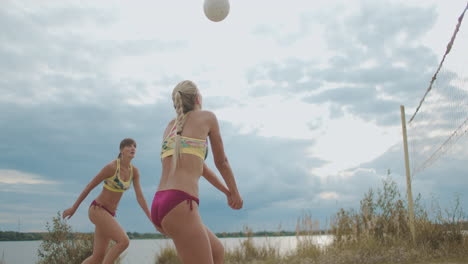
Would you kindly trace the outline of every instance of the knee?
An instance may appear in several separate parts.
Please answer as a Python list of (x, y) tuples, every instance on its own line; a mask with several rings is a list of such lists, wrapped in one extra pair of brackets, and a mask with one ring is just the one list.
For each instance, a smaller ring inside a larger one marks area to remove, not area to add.
[(212, 248), (213, 258), (215, 264), (219, 264), (224, 263), (224, 246), (220, 243), (214, 248)]
[(126, 238), (123, 238), (116, 242), (117, 246), (123, 250), (127, 249), (128, 247), (130, 242), (128, 237), (124, 237)]
[(130, 243), (130, 241), (128, 237), (125, 238), (125, 240), (124, 238), (122, 242), (121, 240), (121, 246), (125, 249), (127, 249)]

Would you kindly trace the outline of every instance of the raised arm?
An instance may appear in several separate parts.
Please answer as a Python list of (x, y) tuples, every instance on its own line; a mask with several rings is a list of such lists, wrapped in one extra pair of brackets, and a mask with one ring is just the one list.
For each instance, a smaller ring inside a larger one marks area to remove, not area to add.
[(136, 197), (137, 200), (140, 206), (143, 210), (146, 215), (151, 222), (151, 215), (149, 210), (145, 199), (142, 193), (140, 182), (140, 178), (139, 171), (135, 166), (134, 168), (134, 172), (133, 181)]
[(112, 162), (107, 165), (92, 179), (81, 193), (72, 207), (64, 211), (62, 217), (67, 219), (71, 218), (78, 208), (81, 203), (94, 188), (107, 178), (111, 177), (115, 172), (115, 166)]
[(226, 186), (222, 183), (215, 173), (204, 163), (203, 165), (203, 169), (202, 176), (210, 183), (216, 188), (222, 192), (227, 196), (230, 196), (230, 193)]
[(228, 188), (230, 193), (229, 204), (233, 209), (240, 209), (243, 205), (243, 201), (238, 190), (236, 182), (233, 173), (226, 155), (224, 151), (223, 141), (221, 136), (218, 122), (216, 117), (214, 113), (208, 112), (210, 114), (209, 123), (210, 128), (209, 131), (209, 136), (212, 150), (214, 158), (215, 165), (222, 176)]

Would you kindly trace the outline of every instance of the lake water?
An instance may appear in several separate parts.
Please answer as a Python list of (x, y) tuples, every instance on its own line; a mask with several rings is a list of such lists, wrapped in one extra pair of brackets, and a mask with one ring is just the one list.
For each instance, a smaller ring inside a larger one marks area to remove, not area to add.
[[(154, 264), (156, 254), (163, 248), (173, 245), (172, 241), (167, 239), (148, 239), (146, 240), (131, 240), (129, 248), (123, 254), (123, 264)], [(33, 264), (38, 260), (37, 251), (40, 245), (41, 241), (9, 241), (0, 243), (0, 263), (5, 264)], [(279, 249), (282, 254), (295, 249), (298, 239), (303, 239), (295, 236), (286, 236), (284, 237), (253, 237), (253, 243), (258, 246), (269, 245)], [(220, 238), (226, 250), (237, 248), (245, 238)], [(329, 235), (313, 236), (313, 241), (319, 245), (324, 246), (328, 245), (333, 238)], [(1, 262), (3, 258), (4, 263)]]

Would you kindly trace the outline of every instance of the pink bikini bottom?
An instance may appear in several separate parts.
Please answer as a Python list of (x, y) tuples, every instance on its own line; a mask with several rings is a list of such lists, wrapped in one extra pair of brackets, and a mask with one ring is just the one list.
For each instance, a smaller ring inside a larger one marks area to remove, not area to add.
[(154, 224), (159, 227), (162, 227), (161, 224), (164, 217), (175, 207), (182, 202), (185, 201), (190, 205), (190, 210), (194, 209), (192, 208), (192, 200), (199, 204), (199, 199), (183, 191), (174, 189), (170, 189), (168, 190), (164, 190), (156, 192), (152, 203), (151, 212), (151, 217)]
[(94, 200), (93, 201), (90, 206), (90, 207), (93, 206), (97, 206), (103, 209), (108, 212), (108, 213), (114, 217), (115, 217), (115, 212), (113, 212), (106, 208), (106, 207), (99, 203)]

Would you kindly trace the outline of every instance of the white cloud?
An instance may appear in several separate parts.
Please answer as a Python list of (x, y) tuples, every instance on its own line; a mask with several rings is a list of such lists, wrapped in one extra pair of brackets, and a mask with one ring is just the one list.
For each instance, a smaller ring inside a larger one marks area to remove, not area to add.
[(45, 179), (42, 176), (34, 174), (19, 171), (15, 170), (8, 170), (0, 169), (0, 184), (26, 184), (30, 185), (43, 184), (43, 185), (58, 184), (58, 182)]
[(265, 137), (277, 137), (289, 139), (309, 139), (312, 141), (316, 135), (317, 131), (311, 131), (310, 126), (311, 123), (319, 123), (322, 118), (327, 115), (328, 110), (324, 107), (307, 104), (303, 102), (299, 99), (277, 95), (272, 95), (259, 98), (247, 98), (240, 101), (240, 105), (228, 106), (217, 111), (219, 117), (241, 128), (241, 133), (249, 133), (254, 131), (259, 135)]
[(340, 197), (338, 193), (334, 192), (321, 192), (320, 194), (319, 192), (319, 197), (324, 200), (336, 200), (340, 198), (338, 197)]
[(332, 175), (337, 175), (344, 170), (354, 167), (371, 160), (381, 155), (392, 146), (402, 141), (401, 130), (399, 127), (389, 127), (383, 128), (351, 116), (348, 116), (340, 119), (328, 121), (326, 127), (323, 127), (321, 135), (316, 138), (316, 144), (309, 148), (312, 156), (319, 157), (329, 162), (322, 167), (312, 169), (311, 172), (323, 178)]

